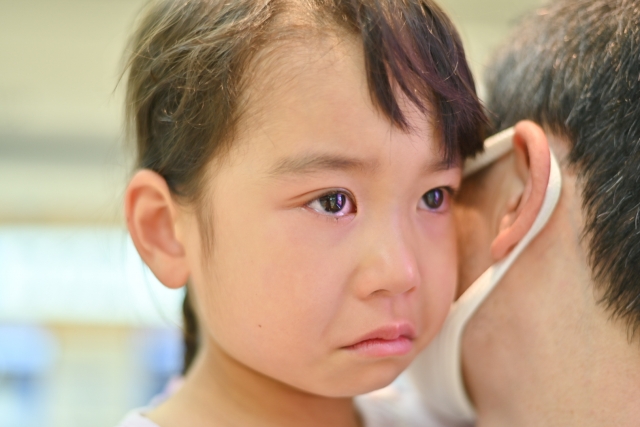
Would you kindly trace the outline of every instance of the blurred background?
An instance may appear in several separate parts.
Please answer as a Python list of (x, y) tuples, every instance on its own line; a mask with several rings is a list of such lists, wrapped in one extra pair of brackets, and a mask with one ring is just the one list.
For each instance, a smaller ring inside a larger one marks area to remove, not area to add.
[[(126, 40), (143, 0), (0, 0), (0, 427), (114, 427), (128, 409), (145, 404), (180, 367), (182, 354), (180, 338), (180, 306), (183, 293), (163, 288), (141, 262), (124, 228), (121, 205), (123, 190), (132, 167), (132, 152), (124, 141), (122, 127), (123, 86), (117, 86)], [(541, 0), (441, 0), (462, 34), (472, 67), (479, 82), (491, 53), (507, 35), (519, 16), (539, 5)]]

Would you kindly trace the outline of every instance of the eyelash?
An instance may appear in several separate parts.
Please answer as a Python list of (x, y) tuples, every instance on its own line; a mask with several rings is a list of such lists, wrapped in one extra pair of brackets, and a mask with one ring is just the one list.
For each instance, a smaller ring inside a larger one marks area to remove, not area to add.
[[(308, 202), (305, 206), (319, 215), (330, 218), (339, 219), (357, 213), (357, 207), (353, 196), (347, 191), (338, 189), (329, 191)], [(446, 212), (449, 206), (450, 200), (455, 197), (456, 191), (454, 188), (447, 186), (434, 188), (428, 191), (421, 198), (419, 204), (425, 204), (424, 210), (437, 213)], [(440, 205), (436, 207), (429, 207), (427, 204), (427, 198), (429, 194), (441, 190), (443, 199)], [(346, 213), (342, 213), (342, 209), (351, 205), (352, 211)], [(334, 207), (340, 210), (334, 213), (329, 212), (325, 209)]]
[[(355, 213), (357, 212), (356, 205), (354, 198), (350, 193), (344, 190), (332, 190), (308, 202), (305, 206), (315, 212), (319, 215), (335, 219), (339, 219)], [(334, 214), (322, 210), (327, 207), (338, 207), (341, 211)], [(350, 205), (352, 206), (352, 212), (342, 213), (342, 210)], [(317, 203), (316, 207), (312, 206)], [(323, 207), (323, 202), (325, 203)]]

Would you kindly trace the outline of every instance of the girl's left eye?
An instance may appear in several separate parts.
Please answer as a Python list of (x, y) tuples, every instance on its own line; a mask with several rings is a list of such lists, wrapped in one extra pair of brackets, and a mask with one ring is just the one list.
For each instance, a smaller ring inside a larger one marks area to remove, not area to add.
[(347, 215), (355, 212), (355, 205), (348, 194), (344, 192), (336, 191), (321, 196), (309, 202), (306, 206), (323, 215), (339, 217)]
[(424, 209), (433, 211), (437, 211), (446, 209), (447, 201), (447, 196), (449, 196), (450, 190), (443, 188), (437, 188), (429, 191), (423, 195), (420, 202), (420, 206)]

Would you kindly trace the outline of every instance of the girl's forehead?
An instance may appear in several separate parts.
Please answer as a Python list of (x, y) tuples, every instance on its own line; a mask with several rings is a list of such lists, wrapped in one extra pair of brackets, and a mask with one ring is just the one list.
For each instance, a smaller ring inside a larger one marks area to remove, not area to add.
[(435, 125), (436, 115), (425, 114), (398, 89), (395, 94), (399, 106), (411, 125), (408, 129), (401, 129), (382, 113), (372, 98), (367, 78), (363, 48), (356, 38), (343, 39), (329, 37), (311, 40), (307, 43), (296, 43), (284, 44), (262, 56), (254, 65), (254, 70), (246, 84), (246, 90), (238, 131), (239, 135), (263, 132), (277, 132), (292, 135), (303, 131), (319, 134), (344, 133), (358, 139), (374, 139), (382, 136), (390, 140), (397, 133), (410, 134), (417, 142), (438, 141), (434, 155), (443, 154), (440, 146), (442, 141)]
[(321, 37), (312, 37), (301, 40), (293, 40), (276, 43), (263, 49), (256, 56), (247, 69), (242, 87), (245, 109), (269, 109), (276, 102), (283, 102), (298, 99), (302, 96), (311, 96), (320, 94), (329, 86), (335, 86), (340, 79), (344, 84), (367, 90), (367, 84), (364, 53), (357, 40), (351, 37), (342, 39), (328, 35)]
[[(363, 173), (371, 176), (401, 160), (410, 163), (422, 172), (439, 171), (453, 166), (443, 157), (442, 142), (431, 121), (408, 101), (402, 104), (411, 125), (410, 131), (401, 130), (375, 108), (368, 89), (362, 55), (354, 46), (339, 46), (326, 49), (303, 46), (302, 52), (290, 52), (291, 56), (300, 55), (312, 60), (307, 62), (293, 60), (290, 69), (280, 65), (280, 73), (264, 79), (273, 83), (261, 86), (255, 84), (252, 94), (247, 99), (256, 103), (248, 106), (248, 111), (239, 127), (237, 148), (255, 161), (254, 167), (268, 176), (298, 176), (321, 171), (337, 171)], [(264, 91), (257, 93), (260, 86)], [(284, 61), (291, 60), (285, 56)]]

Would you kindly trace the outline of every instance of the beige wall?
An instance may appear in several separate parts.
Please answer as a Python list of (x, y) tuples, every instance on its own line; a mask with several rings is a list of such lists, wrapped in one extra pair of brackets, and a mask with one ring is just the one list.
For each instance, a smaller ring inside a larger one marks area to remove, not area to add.
[[(22, 0), (2, 3), (0, 15), (0, 224), (26, 223), (120, 223), (120, 199), (129, 166), (123, 154), (121, 122), (122, 110), (122, 90), (115, 90), (118, 79), (120, 55), (136, 12), (142, 4), (141, 0)], [(490, 52), (506, 34), (510, 23), (518, 16), (538, 4), (538, 0), (447, 0), (441, 2), (460, 28), (474, 72), (481, 74)]]

